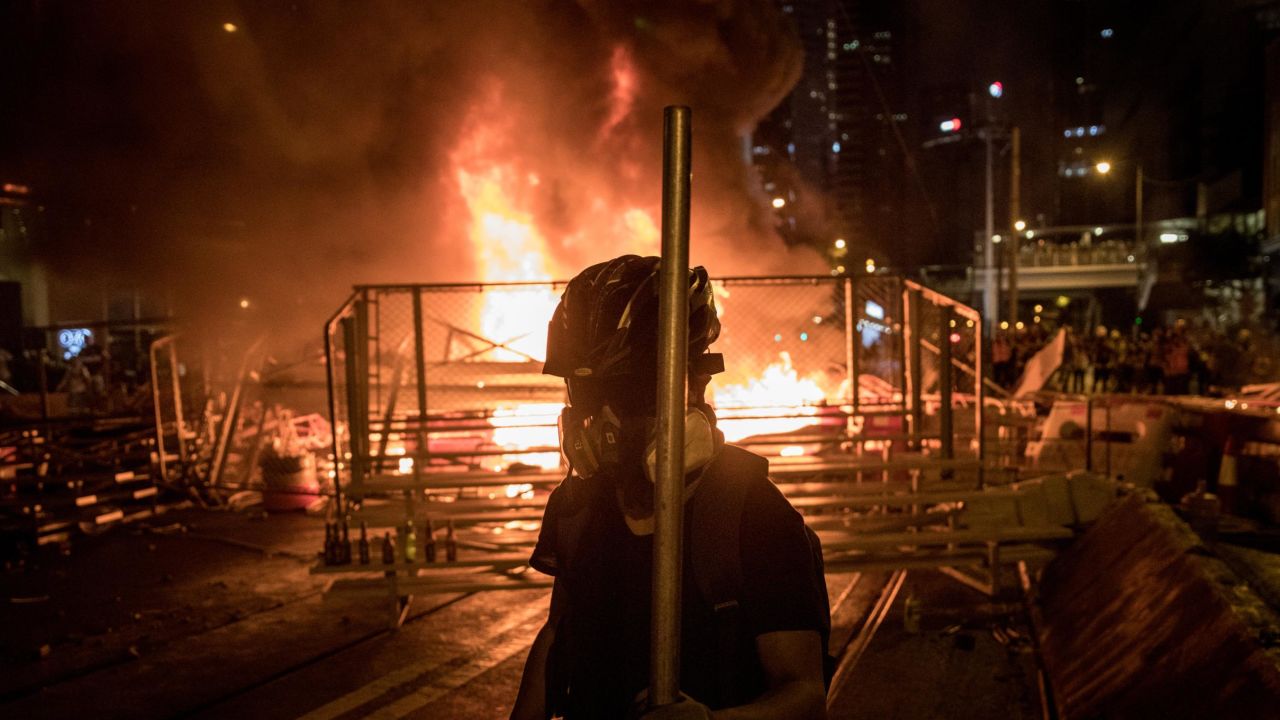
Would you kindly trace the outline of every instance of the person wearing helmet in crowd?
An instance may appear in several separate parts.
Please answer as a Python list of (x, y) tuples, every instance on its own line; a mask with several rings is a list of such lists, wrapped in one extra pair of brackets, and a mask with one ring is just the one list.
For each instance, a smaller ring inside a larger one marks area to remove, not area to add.
[[(649, 670), (656, 405), (658, 258), (629, 255), (588, 267), (568, 284), (551, 321), (544, 372), (566, 379), (569, 402), (561, 416), (562, 445), (571, 469), (549, 499), (530, 566), (555, 578), (548, 619), (531, 646), (512, 718), (632, 718), (642, 710)], [(698, 266), (689, 272), (688, 410), (686, 418), (684, 567), (679, 717), (825, 718), (824, 646), (830, 620), (825, 593), (813, 592), (814, 549), (802, 518), (768, 479), (766, 460), (724, 442), (704, 394), (711, 375), (723, 369), (723, 358), (707, 350), (721, 331), (706, 270)], [(738, 583), (729, 602), (711, 602), (706, 559), (727, 538), (735, 538), (719, 565), (736, 569)]]

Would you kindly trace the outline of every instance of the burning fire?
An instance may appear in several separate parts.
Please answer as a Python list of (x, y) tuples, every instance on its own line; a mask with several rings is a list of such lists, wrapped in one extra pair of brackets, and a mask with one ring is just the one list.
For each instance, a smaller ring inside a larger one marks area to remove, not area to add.
[(793, 367), (789, 352), (780, 352), (779, 361), (771, 364), (756, 378), (748, 379), (745, 383), (716, 387), (713, 392), (719, 427), (725, 435), (726, 440), (733, 441), (758, 435), (793, 432), (814, 423), (811, 418), (818, 413), (820, 405), (826, 402), (826, 394), (815, 378), (801, 378)]
[[(515, 207), (504, 187), (510, 183), (510, 172), (501, 167), (494, 167), (483, 173), (474, 174), (465, 170), (458, 170), (459, 185), (471, 215), (469, 232), (471, 241), (478, 254), (478, 266), (485, 282), (549, 280), (553, 277), (546, 240), (536, 227), (530, 214)], [(546, 345), (547, 323), (558, 301), (556, 293), (547, 285), (508, 291), (485, 293), (479, 321), (483, 337), (496, 344), (488, 359), (513, 362), (541, 361)]]
[[(504, 449), (517, 451), (541, 447), (559, 447), (559, 439), (557, 422), (563, 405), (559, 403), (527, 403), (502, 406), (495, 410), (490, 421), (494, 428), (492, 442)], [(516, 462), (548, 469), (559, 468), (561, 460), (560, 451), (521, 453), (516, 452), (501, 457), (502, 468)]]
[[(495, 87), (488, 101), (477, 106), (473, 131), (459, 146), (453, 160), (457, 185), (468, 212), (468, 238), (475, 251), (479, 278), (486, 283), (523, 282), (549, 283), (484, 292), (477, 308), (479, 333), (492, 346), (473, 360), (521, 363), (541, 362), (545, 352), (547, 324), (560, 298), (549, 281), (567, 278), (581, 268), (556, 266), (557, 247), (589, 248), (602, 259), (624, 252), (651, 254), (656, 251), (660, 233), (651, 211), (638, 207), (618, 206), (601, 195), (579, 208), (579, 224), (551, 242), (532, 210), (548, 179), (518, 167), (507, 150), (513, 137), (510, 117), (501, 112), (501, 87)], [(801, 378), (792, 366), (790, 355), (783, 353), (757, 377), (715, 389), (714, 399), (727, 440), (737, 440), (753, 435), (790, 432), (810, 425), (827, 396), (815, 378)], [(560, 452), (518, 452), (527, 449), (559, 447), (557, 421), (560, 403), (533, 402), (500, 404), (491, 418), (493, 444), (512, 453), (500, 457), (497, 470), (516, 462), (548, 469), (560, 467)], [(637, 89), (631, 56), (620, 46), (611, 57), (613, 89), (602, 137), (614, 131), (631, 113)], [(729, 294), (722, 286), (716, 289), (721, 300)], [(799, 446), (787, 448), (792, 455)]]

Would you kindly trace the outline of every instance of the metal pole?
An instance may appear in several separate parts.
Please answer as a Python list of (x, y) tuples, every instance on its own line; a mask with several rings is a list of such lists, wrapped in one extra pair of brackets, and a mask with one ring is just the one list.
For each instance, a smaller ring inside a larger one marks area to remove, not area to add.
[(688, 282), (691, 160), (690, 130), (691, 112), (687, 106), (668, 106), (664, 112), (664, 164), (659, 312), (658, 361), (657, 475), (655, 493), (655, 522), (650, 663), (650, 703), (657, 706), (674, 703), (679, 697), (681, 616), (682, 541), (684, 478), (684, 428), (687, 382)]
[(365, 408), (361, 406), (360, 377), (362, 370), (359, 360), (357, 329), (358, 324), (355, 317), (345, 317), (340, 320), (343, 336), (344, 352), (346, 357), (345, 370), (347, 404), (348, 442), (351, 456), (349, 466), (351, 477), (351, 486), (348, 495), (359, 497), (363, 496), (364, 466), (364, 449), (368, 436), (364, 422)]
[(1145, 247), (1143, 242), (1144, 202), (1143, 194), (1144, 184), (1144, 175), (1142, 166), (1138, 165), (1136, 169), (1135, 184), (1135, 252), (1142, 250)]
[(922, 366), (920, 329), (922, 298), (919, 289), (910, 289), (907, 305), (909, 335), (911, 402), (911, 426), (912, 446), (916, 451), (921, 448), (923, 414), (922, 409)]
[(341, 470), (342, 460), (337, 428), (338, 418), (336, 408), (334, 368), (335, 354), (333, 347), (332, 329), (334, 318), (329, 318), (324, 325), (324, 347), (331, 444), (333, 459), (335, 498), (335, 503), (338, 508), (342, 508), (342, 487)]
[(907, 328), (906, 315), (905, 284), (903, 278), (897, 277), (897, 303), (896, 314), (899, 328), (896, 334), (898, 361), (897, 365), (898, 387), (901, 394), (902, 409), (904, 418), (907, 410), (907, 351), (905, 337)]
[(1092, 450), (1093, 438), (1093, 416), (1092, 412), (1093, 406), (1093, 399), (1090, 395), (1086, 400), (1086, 418), (1085, 441), (1085, 470), (1092, 472), (1093, 468)]
[[(418, 413), (417, 456), (414, 460), (413, 475), (416, 485), (422, 481), (421, 465), (428, 460), (429, 445), (427, 399), (427, 388), (425, 350), (425, 342), (423, 330), (422, 287), (414, 287), (413, 292), (413, 310), (416, 376)], [(383, 429), (384, 435), (389, 432), (389, 427)], [(422, 488), (416, 488), (419, 492)]]
[[(985, 422), (985, 388), (986, 370), (983, 338), (978, 333), (974, 343), (974, 373), (976, 405), (975, 410), (975, 433), (977, 437), (978, 477), (978, 484), (980, 488), (985, 486), (985, 471), (984, 467), (986, 455)], [(981, 318), (979, 318), (978, 329), (982, 327)]]
[(1018, 272), (1021, 235), (1016, 231), (1015, 224), (1020, 218), (1020, 129), (1015, 127), (1011, 130), (1010, 209), (1010, 228), (1014, 230), (1008, 244), (1009, 259), (1008, 321), (1012, 329), (1018, 321)]
[(998, 319), (997, 296), (998, 280), (995, 263), (994, 234), (994, 168), (992, 128), (988, 125), (982, 132), (985, 143), (985, 218), (983, 244), (986, 275), (983, 300), (983, 316), (986, 321), (986, 335), (990, 338), (994, 338)]
[(168, 357), (170, 369), (170, 379), (172, 388), (175, 417), (175, 429), (177, 436), (177, 448), (180, 462), (184, 475), (187, 471), (188, 456), (187, 447), (185, 443), (186, 437), (182, 396), (181, 380), (179, 370), (180, 365), (177, 358), (175, 342), (171, 341), (168, 345)]
[[(940, 354), (939, 363), (940, 429), (941, 455), (944, 460), (954, 459), (953, 417), (952, 412), (952, 348), (951, 335), (953, 331), (951, 327), (954, 315), (950, 306), (941, 307), (941, 329), (939, 341)], [(952, 470), (943, 470), (943, 478), (950, 479)]]
[[(168, 471), (164, 435), (163, 408), (160, 397), (159, 372), (159, 355), (158, 350), (165, 339), (154, 341), (149, 349), (151, 386), (154, 411), (155, 415), (157, 456), (161, 479), (164, 483), (168, 481)], [(43, 368), (44, 356), (44, 351), (41, 351), (41, 364), (40, 379), (43, 403), (46, 397), (45, 372)]]
[(859, 370), (859, 338), (857, 330), (857, 323), (854, 317), (856, 302), (852, 278), (844, 278), (844, 304), (846, 347), (847, 379), (850, 387), (850, 413), (846, 426), (851, 438), (854, 425), (854, 417), (859, 410), (860, 401), (858, 384)]

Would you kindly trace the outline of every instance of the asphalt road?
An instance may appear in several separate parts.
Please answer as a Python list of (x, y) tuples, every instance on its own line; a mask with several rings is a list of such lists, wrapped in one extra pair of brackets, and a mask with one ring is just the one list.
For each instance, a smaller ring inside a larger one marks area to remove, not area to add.
[[(0, 668), (0, 718), (304, 718), (314, 720), (357, 718), (507, 718), (528, 648), (545, 615), (550, 593), (539, 590), (417, 597), (402, 628), (389, 632), (385, 600), (325, 598), (323, 580), (306, 572), (323, 537), (322, 521), (299, 514), (262, 517), (249, 514), (183, 511), (77, 543), (68, 556), (50, 555), (28, 571), (0, 577), (0, 621), (6, 629)], [(1035, 715), (1030, 658), (1023, 645), (997, 642), (993, 628), (1018, 624), (1016, 618), (993, 615), (981, 596), (933, 573), (911, 574), (873, 636), (860, 631), (889, 574), (830, 575), (828, 584), (836, 606), (833, 648), (860, 643), (866, 647), (833, 694), (833, 718), (1021, 718)], [(921, 632), (907, 633), (902, 626), (903, 604), (908, 593), (924, 600)]]

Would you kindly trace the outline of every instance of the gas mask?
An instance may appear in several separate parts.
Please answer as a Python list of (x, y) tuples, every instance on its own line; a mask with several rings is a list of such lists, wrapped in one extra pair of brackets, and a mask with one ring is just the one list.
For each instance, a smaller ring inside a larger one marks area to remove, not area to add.
[[(561, 414), (559, 424), (562, 448), (571, 465), (580, 477), (589, 478), (607, 472), (615, 471), (623, 461), (622, 442), (622, 423), (610, 407), (606, 405), (593, 415), (587, 415), (571, 406), (566, 406)], [(696, 407), (687, 408), (684, 429), (684, 471), (686, 475), (704, 467), (712, 461), (723, 444), (723, 436), (705, 411)], [(657, 452), (656, 419), (648, 418), (645, 422), (645, 446), (641, 456), (646, 476), (653, 483), (656, 478)]]

